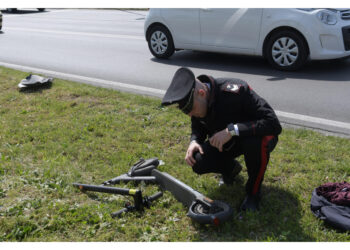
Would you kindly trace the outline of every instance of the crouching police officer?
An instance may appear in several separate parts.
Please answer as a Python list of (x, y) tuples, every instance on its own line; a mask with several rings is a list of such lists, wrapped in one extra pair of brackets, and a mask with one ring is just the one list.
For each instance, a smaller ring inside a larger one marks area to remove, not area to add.
[(224, 183), (228, 185), (232, 184), (236, 175), (240, 172), (242, 168), (235, 158), (243, 154), (248, 173), (248, 180), (246, 184), (246, 196), (240, 208), (242, 210), (249, 210), (254, 211), (258, 209), (260, 198), (260, 188), (269, 159), (270, 154), (275, 147), (282, 129), (276, 114), (268, 103), (251, 89), (247, 83), (239, 79), (219, 78), (215, 79), (211, 76), (201, 75), (196, 78), (191, 70), (187, 68), (180, 68), (175, 74), (170, 85), (163, 98), (162, 105), (178, 104), (178, 108), (191, 117), (191, 126), (192, 130), (191, 141), (186, 153), (185, 160), (197, 174), (214, 173), (220, 173)]

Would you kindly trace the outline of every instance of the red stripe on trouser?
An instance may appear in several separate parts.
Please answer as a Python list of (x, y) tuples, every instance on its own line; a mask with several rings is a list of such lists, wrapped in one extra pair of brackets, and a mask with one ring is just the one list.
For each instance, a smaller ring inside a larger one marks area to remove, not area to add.
[(267, 158), (267, 149), (269, 141), (273, 139), (275, 137), (273, 136), (266, 136), (262, 138), (261, 153), (261, 164), (259, 173), (254, 185), (253, 190), (253, 195), (257, 193), (262, 179), (266, 170), (267, 163), (268, 159)]

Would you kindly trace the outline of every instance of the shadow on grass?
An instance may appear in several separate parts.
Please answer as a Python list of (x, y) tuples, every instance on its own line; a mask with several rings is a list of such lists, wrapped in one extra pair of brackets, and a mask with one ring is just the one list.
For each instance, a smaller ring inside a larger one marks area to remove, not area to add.
[(277, 187), (267, 187), (263, 186), (262, 191), (262, 198), (259, 211), (254, 213), (250, 212), (239, 214), (238, 209), (245, 195), (243, 180), (239, 180), (233, 187), (221, 187), (216, 189), (212, 189), (212, 192), (207, 194), (210, 198), (217, 200), (225, 200), (234, 208), (234, 214), (232, 219), (217, 227), (209, 225), (204, 226), (196, 223), (193, 224), (197, 232), (197, 239), (200, 241), (315, 241), (315, 239), (304, 233), (300, 223), (302, 216), (302, 209), (299, 201), (295, 195), (288, 191)]

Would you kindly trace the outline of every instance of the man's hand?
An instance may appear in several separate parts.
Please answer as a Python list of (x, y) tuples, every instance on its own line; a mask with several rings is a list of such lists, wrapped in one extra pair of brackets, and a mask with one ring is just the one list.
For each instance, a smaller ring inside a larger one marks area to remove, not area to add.
[(214, 147), (215, 147), (221, 152), (222, 152), (222, 148), (225, 143), (229, 141), (232, 137), (232, 136), (229, 132), (227, 128), (225, 129), (220, 131), (215, 134), (210, 138), (209, 139), (210, 144)]
[(189, 146), (186, 153), (185, 160), (189, 166), (190, 164), (191, 168), (196, 162), (193, 156), (194, 153), (198, 151), (201, 153), (199, 154), (204, 154), (202, 147), (196, 141), (192, 141)]

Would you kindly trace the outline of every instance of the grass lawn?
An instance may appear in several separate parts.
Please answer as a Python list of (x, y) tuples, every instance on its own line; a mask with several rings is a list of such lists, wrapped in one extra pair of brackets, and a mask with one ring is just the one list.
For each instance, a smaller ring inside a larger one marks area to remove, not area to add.
[[(333, 229), (314, 217), (310, 210), (310, 200), (313, 189), (327, 182), (349, 181), (350, 165), (350, 140), (325, 136), (312, 131), (284, 129), (279, 139), (279, 143), (271, 156), (262, 189), (263, 196), (260, 212), (248, 213), (241, 217), (235, 215), (231, 220), (219, 227), (198, 225), (186, 217), (187, 209), (168, 192), (142, 214), (130, 213), (118, 219), (111, 218), (110, 213), (121, 209), (129, 198), (118, 195), (83, 193), (73, 187), (72, 182), (97, 184), (124, 173), (141, 157), (146, 158), (157, 157), (166, 163), (158, 169), (167, 172), (210, 198), (225, 201), (237, 209), (245, 196), (244, 187), (247, 176), (245, 167), (233, 187), (218, 187), (218, 178), (213, 174), (198, 176), (184, 162), (185, 151), (189, 142), (190, 126), (189, 118), (173, 107), (161, 108), (159, 99), (129, 94), (56, 79), (51, 88), (33, 92), (19, 92), (16, 85), (28, 74), (0, 67), (0, 241), (350, 241), (350, 234)], [(157, 191), (157, 185), (139, 185), (145, 195), (150, 195)], [(130, 183), (118, 185), (118, 187), (135, 187)], [(244, 165), (243, 157), (238, 159)]]

